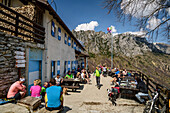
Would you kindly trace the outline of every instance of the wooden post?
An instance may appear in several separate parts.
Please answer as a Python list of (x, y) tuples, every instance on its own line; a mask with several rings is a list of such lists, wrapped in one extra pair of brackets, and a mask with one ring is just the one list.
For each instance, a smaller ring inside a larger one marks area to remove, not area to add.
[(21, 68), (18, 68), (18, 81), (21, 77)]
[(142, 72), (141, 76), (142, 74), (142, 80), (144, 80), (144, 74)]
[(149, 84), (149, 78), (147, 77), (146, 83), (147, 87), (147, 91), (149, 87), (148, 88)]
[(84, 57), (84, 69), (86, 69), (86, 57)]
[(15, 22), (16, 20), (15, 27), (15, 36), (18, 36), (18, 28), (19, 20), (19, 16), (20, 15), (16, 14), (16, 18)]
[(166, 102), (167, 102), (166, 107), (167, 108), (166, 113), (170, 113), (170, 90), (167, 90), (167, 94), (166, 92), (167, 97)]

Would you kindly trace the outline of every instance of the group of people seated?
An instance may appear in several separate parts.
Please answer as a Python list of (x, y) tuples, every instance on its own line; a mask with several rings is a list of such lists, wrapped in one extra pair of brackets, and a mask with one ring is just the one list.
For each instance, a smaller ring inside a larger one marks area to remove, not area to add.
[(65, 77), (63, 77), (68, 79), (72, 78), (76, 79), (76, 78), (82, 81), (85, 81), (85, 83), (89, 83), (90, 81), (90, 75), (88, 71), (84, 69), (79, 69), (76, 71), (73, 69), (72, 71), (68, 71)]
[[(59, 85), (55, 78), (53, 78), (48, 82), (44, 82), (43, 86), (41, 88), (41, 80), (39, 79), (34, 80), (34, 84), (35, 85), (31, 86), (30, 91), (32, 97), (40, 98), (41, 100), (45, 102), (45, 105), (46, 109), (50, 110), (54, 110), (63, 108), (63, 95), (62, 97), (63, 92), (62, 88)], [(26, 86), (22, 84), (25, 82), (25, 78), (23, 77), (22, 76), (19, 80), (12, 84), (10, 88), (9, 89), (7, 96), (7, 98), (14, 98), (15, 100), (19, 100), (23, 98), (24, 98), (24, 97), (26, 93)]]
[(139, 92), (135, 95), (137, 99), (138, 99), (140, 103), (144, 103), (146, 101), (142, 98), (140, 97), (147, 96), (149, 98), (150, 98), (148, 94), (148, 91), (146, 85), (143, 81), (139, 76), (137, 73), (132, 73), (132, 71), (126, 71), (126, 69), (123, 69), (123, 71), (118, 70), (120, 69), (115, 68), (114, 71), (114, 75), (112, 79), (111, 80), (111, 85), (113, 85), (112, 89), (113, 88), (115, 88), (119, 90), (118, 86), (119, 87), (120, 87), (121, 81), (125, 81), (126, 80), (127, 82), (130, 77), (131, 81), (133, 81), (135, 85), (135, 88), (139, 89)]

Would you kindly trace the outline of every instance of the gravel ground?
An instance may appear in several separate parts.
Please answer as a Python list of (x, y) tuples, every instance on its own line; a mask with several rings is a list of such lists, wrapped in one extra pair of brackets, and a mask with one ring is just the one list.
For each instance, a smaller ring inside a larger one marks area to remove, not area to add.
[(65, 95), (64, 98), (64, 109), (63, 113), (67, 112), (68, 113), (143, 113), (144, 105), (140, 104), (134, 100), (118, 98), (116, 102), (117, 102), (117, 106), (113, 106), (111, 102), (109, 100), (108, 102), (107, 89), (111, 87), (110, 84), (111, 77), (101, 77), (101, 84), (103, 85), (100, 89), (97, 89), (96, 85), (95, 78), (92, 77), (91, 80), (91, 84), (86, 84), (82, 85), (80, 90), (78, 90), (75, 92), (71, 92), (71, 89), (68, 93), (68, 95)]

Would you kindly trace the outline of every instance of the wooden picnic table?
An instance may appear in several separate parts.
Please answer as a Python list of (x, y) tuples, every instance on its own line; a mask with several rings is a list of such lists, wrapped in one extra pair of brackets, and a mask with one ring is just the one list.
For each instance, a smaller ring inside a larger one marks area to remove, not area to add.
[(120, 96), (118, 97), (121, 97), (130, 98), (130, 99), (135, 97), (135, 93), (136, 95), (139, 91), (139, 89), (131, 87), (125, 87), (121, 86), (119, 87), (120, 91)]
[(130, 80), (126, 81), (121, 81), (120, 85), (119, 89), (120, 87), (120, 96), (118, 97), (132, 98), (136, 97), (135, 96), (135, 93), (136, 95), (139, 91), (140, 90), (136, 88), (135, 82), (131, 82)]
[(76, 92), (76, 89), (80, 88), (80, 87), (79, 83), (82, 82), (78, 79), (71, 79), (73, 78), (69, 79), (64, 78), (63, 81), (63, 82), (61, 86), (63, 89), (64, 87), (67, 88), (72, 89), (72, 91), (75, 90)]

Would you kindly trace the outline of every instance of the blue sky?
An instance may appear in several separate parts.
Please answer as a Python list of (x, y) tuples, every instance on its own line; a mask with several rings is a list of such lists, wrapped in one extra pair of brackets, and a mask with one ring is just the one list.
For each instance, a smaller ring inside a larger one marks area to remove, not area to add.
[(107, 14), (108, 10), (103, 8), (103, 3), (101, 3), (105, 0), (54, 0), (56, 4), (57, 8), (57, 12), (61, 18), (65, 23), (71, 31), (77, 27), (79, 25), (85, 23), (89, 23), (92, 21), (97, 21), (99, 25), (93, 30), (98, 31), (108, 32), (107, 31), (107, 27), (109, 27), (112, 25), (114, 26), (118, 33), (121, 33), (129, 31), (137, 31), (136, 28), (128, 23), (127, 22), (125, 26), (124, 27), (122, 23), (118, 22), (116, 17), (115, 17), (113, 13)]
[[(110, 27), (111, 25), (115, 27), (116, 33), (132, 32), (136, 32), (140, 31), (139, 29), (134, 26), (135, 21), (131, 21), (131, 23), (127, 21), (126, 21), (124, 26), (123, 23), (119, 22), (118, 21), (118, 20), (113, 12), (112, 12), (109, 14), (107, 14), (108, 10), (103, 8), (104, 6), (103, 4), (104, 0), (53, 0), (56, 4), (56, 8), (54, 7), (54, 3), (52, 3), (53, 8), (57, 11), (57, 13), (68, 27), (71, 31), (74, 29), (79, 25), (84, 24), (88, 25), (89, 23), (93, 21), (97, 22), (97, 24), (98, 25), (94, 26), (94, 30), (98, 32), (98, 31), (102, 31), (106, 33), (107, 33), (107, 27)], [(157, 42), (166, 42), (165, 40), (161, 41), (162, 40), (157, 40)], [(50, 4), (52, 0), (48, 0)]]

